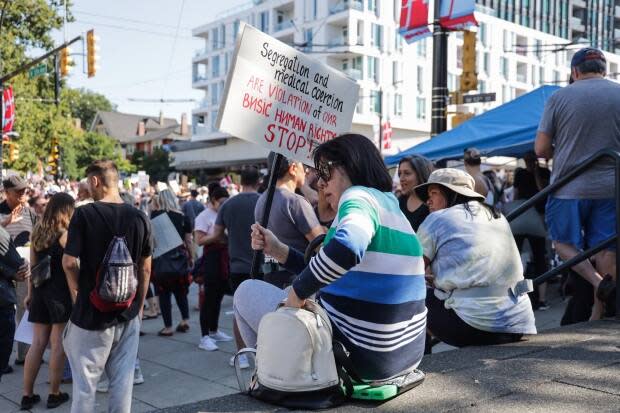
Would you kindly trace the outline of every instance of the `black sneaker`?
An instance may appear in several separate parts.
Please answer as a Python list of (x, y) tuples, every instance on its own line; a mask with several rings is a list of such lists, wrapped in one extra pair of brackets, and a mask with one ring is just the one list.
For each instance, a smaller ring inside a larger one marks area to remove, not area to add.
[(23, 410), (31, 410), (33, 406), (37, 403), (41, 401), (40, 395), (34, 394), (30, 396), (24, 396), (22, 397), (20, 409)]
[(12, 366), (8, 366), (0, 373), (4, 375), (5, 374), (10, 374), (14, 372), (14, 370)]
[(59, 392), (58, 394), (49, 394), (47, 402), (47, 408), (50, 409), (55, 408), (68, 401), (70, 398), (68, 393)]

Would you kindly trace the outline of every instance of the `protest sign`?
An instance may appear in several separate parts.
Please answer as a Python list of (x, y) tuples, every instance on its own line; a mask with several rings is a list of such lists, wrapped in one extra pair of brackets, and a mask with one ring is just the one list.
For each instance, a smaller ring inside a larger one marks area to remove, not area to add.
[(245, 24), (240, 29), (232, 65), (228, 75), (216, 126), (219, 130), (260, 145), (270, 150), (312, 166), (312, 152), (318, 145), (350, 130), (355, 107), (359, 94), (359, 85), (339, 71), (311, 58), (249, 25)]
[(152, 219), (151, 222), (154, 244), (154, 249), (152, 257), (156, 258), (183, 244), (183, 242), (167, 213), (163, 213)]

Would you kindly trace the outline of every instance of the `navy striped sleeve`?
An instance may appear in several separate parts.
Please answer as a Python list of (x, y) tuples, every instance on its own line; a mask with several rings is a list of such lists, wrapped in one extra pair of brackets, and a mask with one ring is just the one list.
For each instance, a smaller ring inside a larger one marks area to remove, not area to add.
[(304, 269), (306, 265), (304, 259), (304, 254), (297, 250), (293, 248), (289, 247), (289, 251), (288, 256), (286, 262), (281, 264), (285, 267), (285, 269), (293, 273), (300, 273)]
[(298, 297), (303, 299), (307, 298), (325, 286), (335, 281), (360, 262), (361, 257), (343, 244), (338, 239), (334, 238), (322, 248), (316, 256), (311, 259), (309, 264), (293, 282), (293, 288)]

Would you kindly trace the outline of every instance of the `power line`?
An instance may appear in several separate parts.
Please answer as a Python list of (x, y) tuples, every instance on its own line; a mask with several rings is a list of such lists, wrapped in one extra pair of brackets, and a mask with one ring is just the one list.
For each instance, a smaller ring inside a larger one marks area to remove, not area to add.
[[(139, 29), (125, 26), (111, 24), (98, 22), (88, 21), (89, 20), (76, 19), (77, 23), (102, 26), (116, 29), (120, 30), (131, 31), (162, 36), (167, 37), (175, 37), (175, 35), (170, 33), (159, 32)], [(194, 37), (190, 36), (177, 36), (185, 39), (195, 39)]]
[(164, 95), (166, 91), (167, 83), (167, 79), (170, 73), (174, 59), (175, 51), (176, 46), (183, 13), (185, 2), (185, 0), (182, 0), (181, 5), (178, 16), (174, 39), (171, 52), (170, 58), (165, 80), (162, 88), (162, 92), (161, 98), (163, 99)]
[[(73, 10), (73, 14), (74, 13), (82, 14), (94, 17), (124, 21), (132, 23), (136, 23), (146, 25), (175, 29), (178, 27), (171, 25), (163, 24), (156, 22), (148, 21), (144, 20), (132, 19), (115, 16), (92, 13), (78, 10)], [(187, 28), (182, 30), (188, 30)]]

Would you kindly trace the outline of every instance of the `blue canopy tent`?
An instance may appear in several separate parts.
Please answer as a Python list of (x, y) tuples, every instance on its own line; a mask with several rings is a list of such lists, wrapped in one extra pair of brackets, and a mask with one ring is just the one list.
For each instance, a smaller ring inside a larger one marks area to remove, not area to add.
[(465, 148), (476, 147), (484, 156), (504, 156), (521, 157), (529, 150), (533, 150), (533, 145), (546, 100), (560, 87), (556, 86), (542, 86), (509, 102), (475, 117), (453, 129), (445, 132), (431, 139), (385, 159), (386, 165), (395, 165), (405, 156), (416, 154), (424, 156), (434, 161), (462, 158)]

